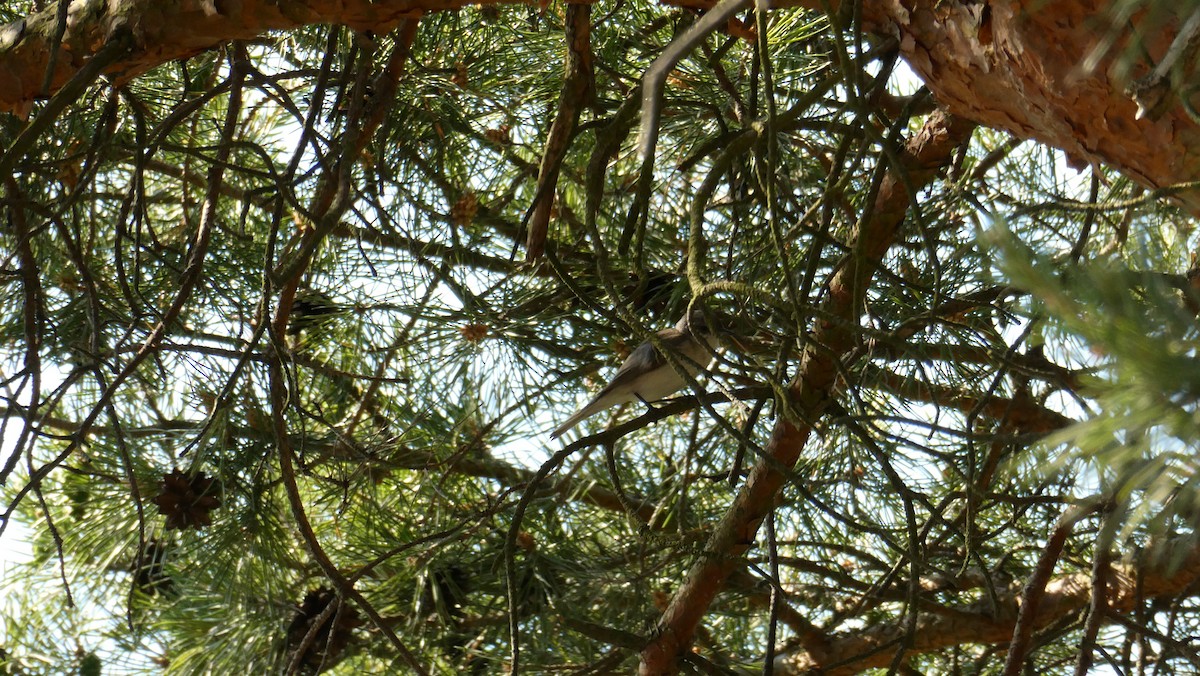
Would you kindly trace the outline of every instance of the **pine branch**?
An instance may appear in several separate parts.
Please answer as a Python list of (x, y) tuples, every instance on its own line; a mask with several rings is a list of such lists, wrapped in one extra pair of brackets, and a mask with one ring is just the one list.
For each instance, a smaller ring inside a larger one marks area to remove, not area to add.
[[(1196, 596), (1195, 586), (1200, 579), (1200, 548), (1192, 540), (1176, 540), (1145, 551), (1136, 559), (1112, 563), (1107, 578), (1107, 613), (1128, 613), (1141, 603), (1172, 598), (1181, 595)], [(992, 615), (984, 602), (960, 608), (952, 615), (922, 614), (918, 619), (918, 629), (910, 651), (924, 653), (964, 644), (1002, 644), (1011, 640), (1018, 622), (1019, 596), (1015, 589), (1008, 589), (1002, 598), (1002, 613)], [(894, 644), (906, 633), (906, 627), (893, 623), (881, 623), (831, 638), (824, 654), (820, 656), (802, 652), (779, 657), (777, 674), (803, 674), (817, 671), (826, 676), (844, 676), (887, 665), (891, 658), (890, 652), (881, 649)], [(1029, 630), (1038, 631), (1064, 619), (1074, 617), (1088, 606), (1092, 598), (1092, 572), (1086, 571), (1048, 579), (1040, 595), (1036, 613), (1029, 616)]]

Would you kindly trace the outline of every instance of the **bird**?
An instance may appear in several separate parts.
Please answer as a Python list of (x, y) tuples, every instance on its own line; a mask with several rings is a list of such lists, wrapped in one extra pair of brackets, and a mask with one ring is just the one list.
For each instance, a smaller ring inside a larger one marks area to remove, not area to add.
[[(556, 439), (590, 416), (628, 401), (639, 400), (648, 405), (653, 401), (660, 400), (685, 387), (686, 381), (675, 368), (656, 348), (649, 339), (636, 347), (624, 361), (612, 379), (598, 394), (551, 433), (551, 439)], [(679, 365), (691, 376), (711, 362), (718, 339), (716, 332), (710, 329), (704, 315), (699, 308), (695, 308), (672, 328), (656, 331), (657, 340), (668, 350), (681, 357)]]

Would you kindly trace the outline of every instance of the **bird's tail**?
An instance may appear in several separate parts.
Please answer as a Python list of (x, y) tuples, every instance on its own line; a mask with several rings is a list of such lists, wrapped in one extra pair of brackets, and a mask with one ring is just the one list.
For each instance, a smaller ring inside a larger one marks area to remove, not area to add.
[(605, 402), (602, 402), (598, 397), (573, 414), (551, 433), (550, 438), (555, 440), (570, 430), (583, 420), (600, 411), (608, 407)]

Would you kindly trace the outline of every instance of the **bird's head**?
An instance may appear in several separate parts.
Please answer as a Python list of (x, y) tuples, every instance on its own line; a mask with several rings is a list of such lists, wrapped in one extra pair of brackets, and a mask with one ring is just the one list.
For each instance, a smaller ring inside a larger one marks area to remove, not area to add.
[[(692, 307), (690, 313), (678, 321), (674, 328), (681, 332), (689, 332), (695, 335), (707, 335), (720, 331), (719, 327), (712, 327), (702, 308), (697, 305)], [(712, 313), (714, 322), (720, 322), (720, 317), (716, 313)]]

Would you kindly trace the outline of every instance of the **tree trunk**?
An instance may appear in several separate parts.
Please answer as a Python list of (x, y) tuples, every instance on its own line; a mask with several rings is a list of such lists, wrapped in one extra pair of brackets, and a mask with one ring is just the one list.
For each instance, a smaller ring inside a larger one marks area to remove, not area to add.
[[(1062, 149), (1075, 168), (1101, 162), (1109, 164), (1151, 189), (1175, 189), (1178, 200), (1192, 213), (1200, 213), (1200, 197), (1193, 186), (1179, 187), (1200, 178), (1200, 130), (1179, 98), (1190, 91), (1184, 84), (1194, 77), (1195, 55), (1185, 36), (1179, 43), (1173, 66), (1160, 78), (1151, 71), (1165, 59), (1192, 10), (1188, 3), (1154, 3), (1126, 18), (1116, 15), (1118, 3), (1104, 0), (994, 0), (986, 1), (905, 0), (904, 2), (862, 2), (864, 28), (876, 34), (898, 37), (902, 56), (921, 77), (943, 107), (969, 120)], [(1141, 120), (1130, 88), (1141, 91), (1152, 110)]]

